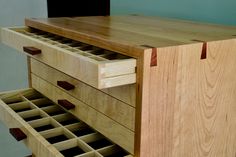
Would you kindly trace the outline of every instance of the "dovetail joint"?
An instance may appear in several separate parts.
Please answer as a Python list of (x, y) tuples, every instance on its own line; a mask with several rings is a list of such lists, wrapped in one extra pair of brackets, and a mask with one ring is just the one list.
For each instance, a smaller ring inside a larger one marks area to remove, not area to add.
[(152, 50), (151, 60), (150, 64), (151, 68), (153, 66), (157, 66), (157, 50), (158, 49), (154, 48)]
[(202, 42), (203, 43), (201, 55), (201, 59), (206, 59), (207, 57), (207, 42), (201, 40), (197, 40), (195, 39), (191, 41)]
[(201, 56), (201, 59), (206, 59), (207, 57), (207, 43), (205, 41), (203, 44)]

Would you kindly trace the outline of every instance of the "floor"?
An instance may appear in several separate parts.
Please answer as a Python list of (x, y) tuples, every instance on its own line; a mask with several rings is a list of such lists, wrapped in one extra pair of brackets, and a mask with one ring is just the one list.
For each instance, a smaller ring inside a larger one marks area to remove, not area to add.
[(20, 142), (18, 142), (9, 134), (8, 130), (2, 122), (0, 122), (0, 157), (23, 157), (27, 156), (31, 154), (30, 150), (28, 150), (24, 144)]

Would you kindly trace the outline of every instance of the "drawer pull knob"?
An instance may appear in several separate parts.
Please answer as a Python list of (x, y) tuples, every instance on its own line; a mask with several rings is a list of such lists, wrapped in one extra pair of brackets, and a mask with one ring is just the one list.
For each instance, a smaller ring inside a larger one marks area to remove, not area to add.
[(62, 88), (68, 91), (69, 90), (71, 90), (75, 88), (75, 86), (66, 81), (57, 81), (57, 85)]
[(18, 141), (20, 141), (27, 138), (27, 137), (23, 131), (20, 130), (22, 129), (16, 128), (10, 128), (9, 131), (12, 136)]
[(24, 156), (27, 157), (35, 157), (35, 155), (31, 154), (33, 155)]
[(30, 47), (24, 46), (23, 49), (23, 51), (31, 55), (34, 55), (41, 54), (41, 50), (34, 47)]
[(60, 100), (58, 100), (58, 104), (62, 106), (63, 107), (68, 110), (76, 108), (75, 107), (75, 105), (68, 101), (64, 99)]

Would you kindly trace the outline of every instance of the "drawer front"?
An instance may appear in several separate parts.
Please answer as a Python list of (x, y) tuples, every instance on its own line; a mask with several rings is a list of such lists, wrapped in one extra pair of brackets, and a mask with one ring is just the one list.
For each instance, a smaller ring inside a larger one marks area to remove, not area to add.
[(27, 89), (10, 93), (4, 93), (0, 94), (0, 118), (10, 129), (11, 134), (15, 136), (19, 141), (19, 130), (13, 129), (11, 128), (18, 128), (26, 135), (26, 139), (23, 139), (24, 143), (30, 148), (35, 156), (42, 157), (60, 157), (67, 156), (90, 157), (104, 157), (109, 155), (113, 156), (117, 155), (124, 157), (130, 157), (129, 153), (126, 152), (99, 133), (97, 132), (75, 117), (67, 112), (47, 98), (42, 95), (35, 90), (31, 89)]
[(113, 87), (122, 85), (131, 84), (136, 82), (136, 73), (135, 75), (136, 60), (116, 53), (105, 50), (89, 45), (50, 34), (46, 32), (41, 32), (28, 28), (3, 28), (1, 34), (2, 42), (22, 52), (24, 52), (28, 55), (49, 65), (63, 72), (88, 84), (96, 88), (100, 89)]
[[(110, 88), (106, 89), (98, 90), (82, 82), (67, 75), (36, 60), (32, 58), (31, 59), (30, 63), (31, 67), (31, 72), (37, 75), (42, 78), (59, 87), (58, 82), (59, 81), (67, 82), (68, 83), (75, 87), (71, 89), (66, 89), (66, 88), (62, 86), (65, 90), (63, 90), (69, 93), (75, 97), (88, 104), (96, 102), (109, 102), (109, 103), (113, 100), (112, 96), (113, 97), (131, 106), (135, 107), (136, 91), (136, 87), (135, 89), (136, 84), (122, 86)], [(91, 102), (86, 102), (88, 101), (93, 101)]]
[[(67, 111), (71, 113), (89, 125), (94, 128), (108, 138), (129, 152), (132, 153), (134, 152), (134, 132), (131, 130), (125, 127), (116, 121), (112, 119), (95, 109), (80, 101), (69, 94), (66, 93), (62, 90), (42, 79), (33, 74), (32, 75), (32, 84), (33, 88), (34, 88), (41, 93), (42, 93), (54, 102), (57, 103), (60, 99), (63, 103), (59, 105), (64, 105), (68, 106), (68, 104), (71, 105), (71, 104), (75, 106), (75, 108)], [(113, 113), (115, 112), (117, 111), (113, 111)], [(126, 115), (129, 116), (131, 115)]]
[(93, 108), (98, 111), (104, 114), (110, 118), (116, 121), (122, 125), (133, 131), (134, 131), (135, 125), (135, 108), (121, 101), (116, 99), (113, 97), (106, 94), (105, 93), (85, 84), (66, 75), (37, 61), (33, 59), (31, 61), (31, 71), (34, 76), (31, 77), (37, 76), (48, 82), (47, 84), (50, 83), (59, 88), (65, 92), (80, 100), (82, 102)]

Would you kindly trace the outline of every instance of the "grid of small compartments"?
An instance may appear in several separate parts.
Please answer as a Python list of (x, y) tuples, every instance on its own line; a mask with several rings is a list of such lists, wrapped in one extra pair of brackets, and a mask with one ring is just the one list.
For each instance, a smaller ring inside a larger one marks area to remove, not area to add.
[(63, 156), (68, 157), (123, 157), (129, 154), (107, 139), (102, 135), (94, 130), (84, 123), (69, 113), (68, 113), (59, 106), (55, 104), (50, 100), (38, 92), (32, 89), (30, 90), (21, 92), (17, 94), (2, 98), (3, 101), (22, 118), (33, 128), (38, 132), (62, 154)]
[(39, 30), (38, 30), (31, 28), (32, 29), (28, 29), (17, 31), (23, 34), (34, 38), (47, 43), (64, 49), (82, 56), (84, 56), (99, 62), (104, 61), (108, 61), (113, 60), (111, 61), (125, 59), (131, 58), (130, 57), (117, 53), (100, 48), (90, 45), (77, 41), (63, 37), (46, 32)]

